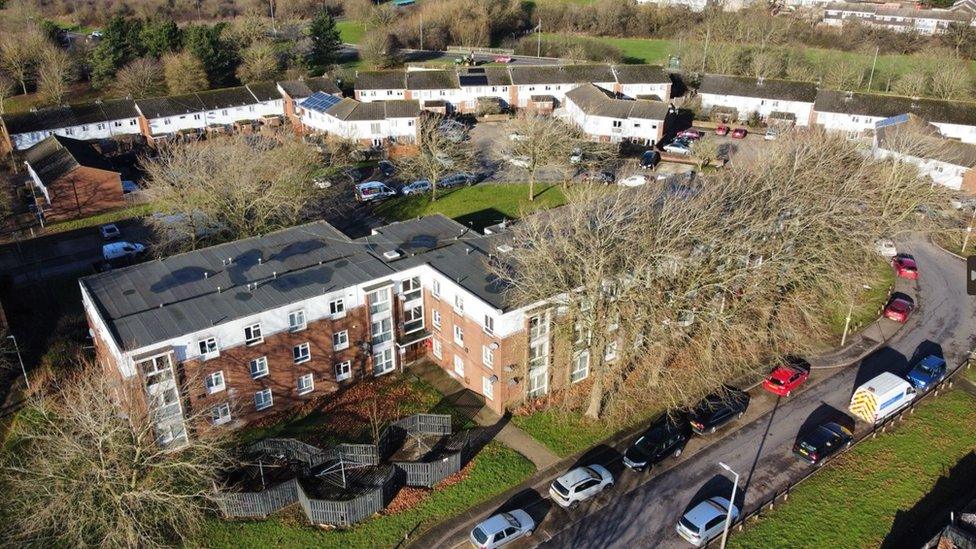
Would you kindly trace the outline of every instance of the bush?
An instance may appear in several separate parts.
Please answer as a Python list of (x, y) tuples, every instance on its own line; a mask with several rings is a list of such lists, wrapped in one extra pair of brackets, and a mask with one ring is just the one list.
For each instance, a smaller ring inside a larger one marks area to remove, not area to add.
[(577, 62), (584, 61), (607, 62), (618, 62), (623, 59), (623, 55), (619, 48), (590, 38), (566, 35), (555, 37), (543, 37), (540, 49), (537, 37), (533, 36), (527, 36), (520, 39), (515, 48), (516, 54), (534, 56), (541, 50), (541, 57), (552, 57), (567, 58)]

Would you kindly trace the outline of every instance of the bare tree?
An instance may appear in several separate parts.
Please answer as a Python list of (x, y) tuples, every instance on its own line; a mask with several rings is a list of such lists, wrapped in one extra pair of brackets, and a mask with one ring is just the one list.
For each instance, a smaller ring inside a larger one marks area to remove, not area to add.
[(893, 83), (892, 91), (899, 94), (911, 97), (925, 96), (929, 87), (929, 75), (920, 70), (913, 70), (902, 75)]
[(214, 434), (198, 436), (176, 451), (156, 445), (157, 436), (149, 416), (120, 397), (120, 387), (95, 366), (87, 366), (73, 376), (63, 373), (29, 398), (12, 425), (0, 461), (0, 485), (4, 487), (5, 525), (0, 530), (10, 542), (29, 544), (40, 542), (69, 546), (156, 547), (187, 541), (202, 525), (215, 476), (227, 462), (222, 441)]
[(5, 110), (5, 106), (4, 104), (6, 100), (13, 95), (16, 89), (16, 82), (5, 74), (0, 73), (0, 114), (4, 114)]
[(242, 53), (242, 61), (237, 70), (237, 78), (245, 83), (272, 80), (276, 79), (280, 73), (277, 53), (272, 45), (262, 42), (258, 42), (245, 49)]
[(459, 125), (451, 124), (447, 127), (442, 127), (447, 119), (442, 116), (424, 113), (417, 127), (416, 153), (404, 158), (401, 164), (402, 172), (409, 177), (427, 180), (431, 186), (431, 201), (436, 200), (439, 182), (447, 175), (470, 170), (474, 164), (474, 158), (466, 130), (462, 130)]
[(139, 58), (122, 67), (116, 74), (113, 88), (120, 96), (138, 99), (164, 95), (166, 91), (166, 84), (162, 64), (157, 60), (150, 58)]
[(948, 100), (958, 100), (971, 98), (972, 94), (973, 80), (967, 64), (956, 61), (948, 62), (944, 60), (937, 64), (931, 74), (931, 91), (937, 98)]
[(163, 64), (166, 83), (170, 94), (177, 95), (207, 89), (209, 84), (205, 68), (201, 60), (191, 52), (185, 51), (178, 53), (171, 53), (164, 56), (162, 60)]
[(70, 85), (75, 79), (75, 63), (66, 52), (55, 46), (48, 46), (42, 50), (38, 71), (38, 92), (47, 103), (54, 104), (61, 104), (67, 95)]
[(692, 155), (697, 159), (699, 171), (718, 159), (719, 153), (719, 143), (714, 139), (708, 136), (704, 136), (692, 143)]
[(0, 38), (0, 65), (14, 78), (18, 81), (24, 94), (28, 93), (27, 84), (34, 76), (40, 53), (46, 41), (39, 31), (33, 28), (21, 33), (10, 33)]
[(556, 117), (524, 114), (509, 122), (507, 128), (510, 138), (503, 153), (528, 175), (529, 189), (528, 200), (535, 200), (535, 184), (540, 170), (547, 167), (563, 166), (567, 163), (572, 150), (577, 143), (576, 132)]
[(383, 69), (395, 67), (401, 63), (400, 54), (400, 45), (395, 35), (385, 28), (375, 28), (367, 32), (359, 45), (359, 51), (361, 59), (374, 69)]
[(310, 206), (324, 191), (317, 189), (312, 182), (313, 174), (320, 166), (314, 150), (299, 141), (283, 137), (279, 139), (245, 139), (242, 135), (198, 143), (178, 145), (164, 150), (156, 157), (147, 160), (142, 164), (148, 175), (147, 191), (153, 199), (157, 211), (165, 215), (152, 218), (155, 230), (162, 240), (178, 248), (195, 248), (201, 239), (209, 241), (250, 237), (299, 223), (310, 214)]

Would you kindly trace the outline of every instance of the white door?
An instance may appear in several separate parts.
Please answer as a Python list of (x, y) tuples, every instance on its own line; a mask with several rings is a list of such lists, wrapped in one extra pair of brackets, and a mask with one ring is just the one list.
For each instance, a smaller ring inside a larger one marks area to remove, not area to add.
[(459, 377), (464, 377), (464, 362), (462, 357), (455, 355), (453, 360), (454, 368), (454, 373)]
[(487, 400), (493, 400), (493, 384), (491, 378), (487, 376), (483, 376), (483, 394)]

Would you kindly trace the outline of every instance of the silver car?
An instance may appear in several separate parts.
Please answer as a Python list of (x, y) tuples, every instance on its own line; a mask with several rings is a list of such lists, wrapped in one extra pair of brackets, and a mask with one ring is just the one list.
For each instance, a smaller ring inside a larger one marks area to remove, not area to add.
[(493, 549), (504, 546), (525, 536), (531, 535), (536, 526), (534, 519), (524, 510), (518, 509), (495, 515), (477, 525), (470, 533), (470, 540), (477, 549)]
[[(702, 547), (716, 537), (722, 534), (728, 514), (730, 503), (728, 499), (719, 497), (714, 497), (701, 502), (682, 516), (676, 527), (677, 533), (688, 542), (697, 547)], [(738, 507), (731, 505), (732, 522), (736, 521), (739, 515)]]
[(601, 492), (612, 487), (614, 483), (613, 475), (603, 466), (596, 464), (575, 468), (558, 478), (551, 484), (549, 492), (555, 502), (563, 507), (576, 507), (580, 502), (591, 498)]

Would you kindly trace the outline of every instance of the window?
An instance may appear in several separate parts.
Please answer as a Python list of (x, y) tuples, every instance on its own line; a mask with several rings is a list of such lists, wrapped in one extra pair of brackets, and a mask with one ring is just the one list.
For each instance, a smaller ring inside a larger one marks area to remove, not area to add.
[(454, 355), (453, 362), (453, 368), (454, 368), (453, 372), (459, 377), (464, 377), (464, 362), (462, 357), (458, 355)]
[(537, 316), (530, 318), (529, 325), (530, 339), (533, 340), (545, 338), (548, 336), (548, 323), (545, 316)]
[(422, 305), (405, 310), (404, 315), (404, 333), (407, 334), (420, 330), (424, 328), (423, 309)]
[(483, 376), (483, 394), (487, 400), (493, 400), (493, 385), (494, 383), (493, 376)]
[(267, 388), (255, 393), (254, 398), (256, 410), (260, 411), (268, 408), (273, 405), (273, 397), (271, 389)]
[[(200, 114), (194, 114), (193, 117), (194, 120), (200, 120)], [(183, 118), (182, 116), (181, 118)]]
[(306, 318), (304, 310), (298, 310), (290, 313), (288, 317), (289, 321), (289, 331), (295, 332), (303, 330), (307, 328)]
[(374, 346), (392, 340), (392, 318), (384, 318), (382, 319), (371, 323), (372, 343)]
[(464, 303), (462, 295), (455, 295), (454, 302), (454, 309), (458, 314), (463, 314), (464, 310)]
[(494, 352), (492, 348), (488, 346), (483, 346), (483, 352), (482, 357), (484, 365), (489, 367), (493, 367), (494, 356)]
[(462, 345), (463, 347), (464, 341), (464, 337), (463, 328), (455, 324), (453, 328), (453, 335), (455, 344)]
[(390, 310), (389, 295), (389, 290), (385, 288), (369, 293), (367, 296), (371, 315), (375, 315)]
[(335, 369), (336, 377), (336, 381), (342, 381), (351, 378), (351, 361), (345, 361), (340, 363), (336, 364)]
[(438, 280), (434, 279), (432, 282), (432, 290), (431, 292), (434, 298), (439, 298), (441, 293), (440, 283)]
[(437, 329), (441, 329), (441, 316), (440, 311), (434, 310), (432, 314), (432, 322), (433, 326)]
[(268, 375), (269, 371), (267, 357), (262, 356), (262, 357), (257, 358), (250, 361), (249, 366), (250, 372), (252, 379), (257, 379)]
[(443, 359), (443, 354), (441, 340), (434, 338), (432, 341), (432, 351), (434, 356), (439, 359)]
[(528, 382), (527, 396), (531, 398), (539, 397), (548, 391), (548, 369), (537, 369), (535, 370), (530, 370)]
[(227, 423), (231, 420), (231, 416), (229, 402), (212, 407), (211, 414), (212, 425), (221, 425)]
[(143, 374), (145, 381), (147, 387), (153, 385), (171, 380), (173, 376), (168, 357), (168, 355), (161, 355), (143, 361), (138, 364)]
[(300, 395), (304, 395), (309, 393), (314, 390), (314, 383), (313, 374), (310, 373), (300, 376), (297, 381), (297, 393)]
[(617, 358), (618, 350), (618, 345), (617, 341), (608, 342), (605, 348), (605, 357), (604, 357), (606, 361), (612, 361)]
[(494, 334), (494, 318), (488, 315), (484, 315), (484, 322), (483, 326), (484, 332), (490, 335)]
[(222, 370), (220, 371), (214, 372), (208, 375), (205, 380), (205, 385), (207, 390), (207, 394), (212, 394), (225, 390), (225, 382)]
[(622, 125), (622, 121), (618, 120), (613, 120), (612, 123), (612, 127), (615, 128), (620, 128)]
[(577, 354), (573, 361), (572, 368), (570, 375), (570, 379), (571, 383), (576, 383), (585, 379), (588, 377), (589, 369), (589, 354), (586, 350)]
[(421, 298), (422, 296), (422, 290), (419, 277), (415, 277), (403, 281), (402, 288), (403, 295), (405, 300), (408, 301)]
[(349, 347), (348, 330), (344, 330), (339, 332), (334, 333), (332, 337), (333, 341), (333, 345), (334, 351), (340, 351), (345, 349)]
[(374, 365), (374, 375), (377, 376), (393, 371), (394, 367), (395, 367), (393, 357), (393, 349), (392, 348), (373, 354)]
[(260, 343), (263, 341), (263, 337), (260, 323), (255, 325), (248, 326), (244, 328), (245, 342), (248, 345), (252, 345)]
[(295, 364), (307, 362), (310, 358), (310, 344), (307, 342), (293, 347), (293, 358)]
[(345, 316), (344, 301), (342, 298), (331, 301), (329, 304), (330, 315), (334, 318), (342, 318)]
[(199, 350), (204, 360), (210, 359), (219, 356), (219, 351), (217, 345), (216, 338), (211, 337), (206, 339), (199, 341)]

